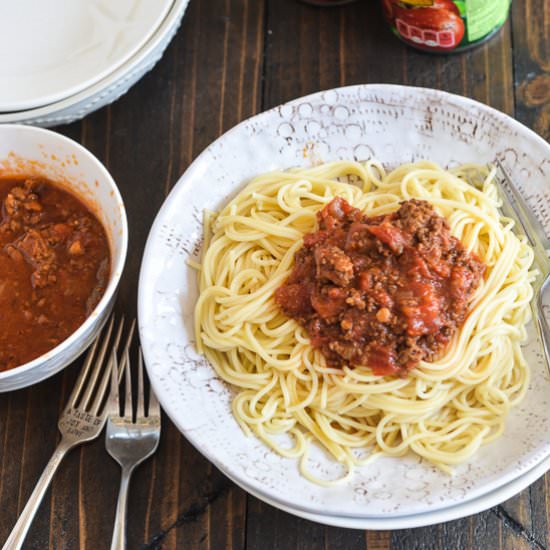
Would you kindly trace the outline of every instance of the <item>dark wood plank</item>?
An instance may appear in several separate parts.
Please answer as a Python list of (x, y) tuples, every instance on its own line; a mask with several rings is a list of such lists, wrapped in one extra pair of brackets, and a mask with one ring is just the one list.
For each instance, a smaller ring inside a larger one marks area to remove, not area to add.
[(514, 27), (514, 63), (516, 94), (516, 117), (522, 122), (537, 132), (545, 139), (550, 139), (550, 34), (549, 30), (550, 6), (546, 0), (525, 0), (521, 2), (513, 2), (512, 15)]
[(289, 549), (314, 550), (324, 547), (325, 526), (290, 515), (259, 500), (249, 496), (247, 516), (247, 531), (246, 546), (247, 550), (285, 550)]
[(531, 522), (526, 527), (535, 540), (537, 540), (543, 547), (550, 548), (550, 475), (546, 474), (529, 488), (522, 492), (521, 497), (529, 499), (531, 518)]
[[(324, 548), (338, 548), (354, 550), (388, 550), (389, 546), (384, 544), (390, 538), (382, 539), (377, 532), (366, 533), (360, 530), (343, 529), (335, 527), (325, 527)], [(375, 536), (369, 538), (370, 533)], [(384, 534), (389, 536), (389, 532)]]
[(477, 515), (467, 518), (468, 526), (468, 544), (467, 548), (475, 549), (480, 548), (495, 548), (502, 549), (502, 533), (503, 527), (502, 523), (490, 510)]
[[(530, 493), (529, 488), (515, 497), (508, 500), (495, 510), (502, 511), (515, 522), (525, 528), (526, 532), (531, 532), (532, 516)], [(521, 550), (530, 548), (531, 544), (526, 537), (513, 529), (504, 522), (506, 529), (503, 530), (503, 541), (504, 547), (512, 547)]]
[[(21, 390), (8, 395), (4, 394), (0, 397), (0, 408), (7, 437), (4, 438), (6, 445), (2, 447), (2, 483), (0, 487), (0, 500), (3, 512), (0, 516), (0, 540), (4, 540), (8, 535), (22, 509), (25, 505), (35, 484), (58, 441), (57, 426), (58, 411), (61, 403), (63, 385), (61, 380), (65, 377), (70, 378), (74, 373), (67, 371), (31, 389)], [(48, 530), (52, 508), (52, 491), (47, 494), (36, 520), (36, 528), (27, 539), (26, 548), (43, 548), (48, 546)]]
[(392, 535), (391, 531), (366, 531), (365, 535), (367, 550), (389, 550), (391, 545), (391, 537)]

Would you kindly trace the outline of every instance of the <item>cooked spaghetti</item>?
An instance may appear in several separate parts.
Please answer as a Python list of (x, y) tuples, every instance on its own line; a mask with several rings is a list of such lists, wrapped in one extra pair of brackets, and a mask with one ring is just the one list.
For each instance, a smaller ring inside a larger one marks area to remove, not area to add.
[[(479, 447), (501, 435), (509, 410), (523, 398), (530, 378), (520, 345), (525, 340), (534, 273), (530, 270), (534, 255), (525, 238), (514, 234), (512, 220), (500, 216), (497, 191), (493, 181), (496, 171), (468, 165), (447, 171), (428, 161), (404, 165), (387, 174), (380, 162), (336, 162), (310, 168), (265, 174), (252, 180), (219, 214), (205, 213), (205, 240), (199, 277), (200, 295), (195, 308), (195, 330), (198, 348), (208, 359), (220, 377), (238, 389), (232, 405), (234, 415), (246, 434), (252, 433), (285, 457), (299, 457), (302, 474), (320, 484), (333, 483), (313, 477), (307, 469), (308, 448), (313, 440), (349, 469), (346, 479), (355, 465), (363, 464), (379, 455), (402, 456), (411, 451), (449, 472), (450, 466), (466, 461)], [(306, 327), (284, 314), (274, 296), (293, 272), (296, 253), (304, 246), (304, 236), (318, 230), (317, 214), (338, 196), (368, 217), (388, 216), (398, 211), (404, 200), (426, 201), (446, 222), (452, 236), (460, 241), (461, 247), (484, 265), (483, 276), (468, 297), (467, 313), (442, 349), (427, 360), (419, 360), (402, 376), (376, 374), (369, 364), (337, 364), (327, 361), (320, 347), (312, 345)], [(479, 186), (468, 183), (479, 178)]]

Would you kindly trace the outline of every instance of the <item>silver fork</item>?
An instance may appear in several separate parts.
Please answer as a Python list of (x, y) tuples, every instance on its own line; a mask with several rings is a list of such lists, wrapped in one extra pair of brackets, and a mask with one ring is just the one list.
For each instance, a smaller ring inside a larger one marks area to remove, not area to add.
[(538, 219), (534, 215), (521, 194), (514, 185), (509, 175), (504, 168), (499, 159), (496, 160), (497, 176), (496, 181), (502, 197), (503, 203), (501, 208), (504, 214), (515, 221), (518, 228), (522, 227), (535, 253), (535, 261), (539, 269), (540, 273), (534, 285), (535, 296), (532, 305), (533, 316), (544, 353), (548, 370), (550, 371), (550, 327), (543, 308), (543, 295), (550, 281), (550, 259), (549, 255), (550, 241), (546, 235), (545, 231)]
[[(112, 374), (111, 391), (108, 403), (108, 417), (106, 435), (106, 448), (111, 457), (119, 463), (122, 469), (122, 473), (117, 505), (111, 550), (124, 550), (126, 546), (126, 515), (129, 484), (131, 476), (135, 468), (154, 453), (159, 443), (161, 428), (160, 406), (152, 388), (150, 388), (149, 406), (147, 415), (145, 414), (144, 397), (143, 362), (141, 347), (139, 351), (137, 408), (134, 422), (133, 418), (131, 373), (128, 347), (126, 347), (123, 354), (125, 381), (124, 401), (119, 396), (119, 380)], [(120, 415), (120, 406), (124, 407), (123, 416)], [(112, 360), (116, 365), (116, 355)]]
[[(105, 424), (107, 413), (105, 398), (113, 365), (110, 358), (117, 353), (124, 322), (123, 318), (118, 324), (111, 347), (112, 352), (108, 350), (114, 327), (114, 317), (111, 318), (103, 335), (99, 335), (87, 354), (84, 365), (58, 423), (62, 438), (45, 468), (9, 537), (3, 546), (3, 550), (16, 550), (20, 548), (46, 491), (61, 461), (71, 449), (83, 443), (94, 439), (99, 435)], [(128, 337), (132, 337), (131, 332)]]

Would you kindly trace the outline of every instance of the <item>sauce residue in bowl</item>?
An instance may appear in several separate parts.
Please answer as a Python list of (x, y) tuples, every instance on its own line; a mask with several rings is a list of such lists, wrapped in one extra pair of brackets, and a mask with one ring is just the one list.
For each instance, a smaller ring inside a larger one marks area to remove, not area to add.
[(91, 313), (102, 297), (109, 281), (111, 264), (109, 243), (105, 229), (97, 218), (83, 202), (63, 187), (42, 177), (0, 177), (0, 372), (28, 362), (53, 349), (77, 329)]

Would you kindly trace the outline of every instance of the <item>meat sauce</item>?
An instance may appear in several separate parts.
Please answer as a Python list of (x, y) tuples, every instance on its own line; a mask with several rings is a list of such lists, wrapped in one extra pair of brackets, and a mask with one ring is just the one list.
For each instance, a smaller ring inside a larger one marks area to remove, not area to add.
[(313, 346), (321, 350), (329, 366), (369, 366), (376, 375), (404, 375), (422, 360), (433, 360), (465, 320), (469, 302), (485, 271), (485, 265), (474, 255), (467, 252), (458, 239), (451, 236), (447, 222), (426, 201), (410, 200), (402, 203), (398, 211), (385, 216), (367, 217), (340, 198), (336, 198), (317, 214), (319, 227), (317, 231), (305, 235), (303, 247), (295, 254), (295, 265), (287, 281), (276, 291), (275, 300), (287, 316), (295, 319), (306, 328)]
[(42, 178), (0, 177), (0, 372), (25, 363), (47, 352), (65, 339), (79, 327), (91, 313), (103, 295), (110, 276), (110, 251), (106, 233), (100, 222), (80, 200), (54, 183)]

